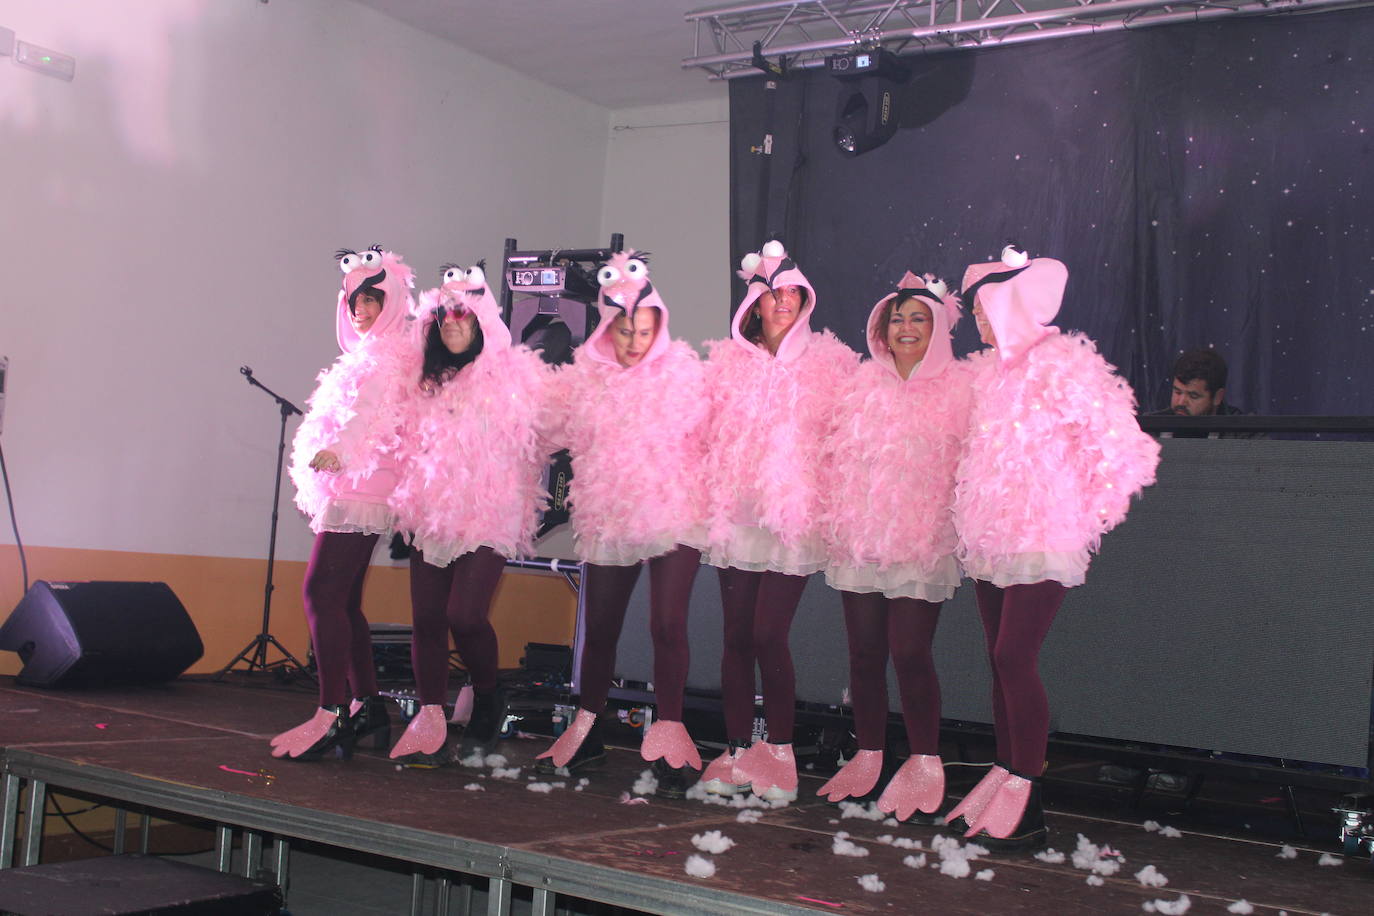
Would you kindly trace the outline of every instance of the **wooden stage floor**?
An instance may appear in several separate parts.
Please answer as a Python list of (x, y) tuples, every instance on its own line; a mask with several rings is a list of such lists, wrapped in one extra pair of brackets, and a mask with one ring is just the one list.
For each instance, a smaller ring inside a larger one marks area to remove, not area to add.
[[(605, 767), (584, 774), (589, 779), (534, 777), (531, 763), (547, 741), (507, 739), (499, 750), (520, 774), (511, 779), (456, 766), (430, 771), (399, 769), (380, 751), (359, 751), (351, 761), (295, 764), (271, 758), (267, 738), (303, 720), (313, 706), (308, 694), (189, 679), (158, 687), (47, 691), (26, 689), (0, 677), (0, 753), (4, 759), (5, 854), (25, 862), (27, 827), (21, 817), (35, 783), (51, 792), (72, 791), (128, 807), (145, 806), (260, 834), (318, 843), (492, 880), (490, 899), (494, 912), (522, 888), (534, 888), (535, 911), (550, 912), (572, 897), (665, 914), (793, 912), (983, 914), (1039, 913), (1076, 914), (1175, 912), (1180, 894), (1189, 897), (1188, 913), (1366, 914), (1374, 911), (1374, 871), (1366, 861), (1340, 858), (1334, 835), (1281, 858), (1281, 842), (1185, 829), (1176, 837), (1088, 804), (1053, 806), (1048, 814), (1052, 847), (1067, 854), (1058, 863), (1018, 853), (978, 856), (964, 877), (934, 849), (941, 827), (897, 825), (850, 816), (813, 796), (820, 779), (803, 776), (801, 801), (785, 808), (764, 810), (756, 823), (739, 821), (740, 809), (695, 801), (623, 803), (644, 765), (633, 751), (613, 750)], [(1125, 857), (1115, 872), (1094, 879), (1070, 860), (1080, 835)], [(718, 830), (737, 845), (719, 855), (699, 854), (692, 836)], [(712, 877), (692, 877), (685, 862), (697, 853), (715, 865)], [(1135, 875), (1148, 865), (1168, 879), (1165, 886), (1147, 888)], [(863, 856), (837, 855), (835, 835), (843, 830)], [(967, 767), (951, 780), (960, 793), (976, 773)], [(534, 784), (566, 783), (542, 792)]]

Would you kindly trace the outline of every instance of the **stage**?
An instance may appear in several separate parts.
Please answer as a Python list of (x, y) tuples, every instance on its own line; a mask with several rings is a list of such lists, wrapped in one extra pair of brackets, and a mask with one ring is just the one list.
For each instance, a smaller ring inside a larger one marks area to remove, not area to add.
[[(1374, 901), (1374, 871), (1365, 860), (1340, 858), (1336, 836), (1323, 828), (1284, 859), (1280, 840), (1242, 830), (1231, 837), (1183, 818), (1180, 835), (1142, 825), (1159, 813), (1126, 818), (1124, 805), (1086, 800), (1061, 789), (1047, 790), (1052, 847), (1067, 854), (1061, 863), (1016, 853), (977, 855), (961, 878), (960, 852), (940, 854), (942, 827), (899, 825), (852, 816), (814, 797), (821, 778), (804, 774), (800, 801), (783, 809), (762, 809), (757, 823), (740, 822), (740, 808), (638, 797), (629, 794), (644, 764), (632, 750), (612, 750), (606, 766), (574, 777), (535, 777), (531, 762), (548, 740), (506, 739), (499, 749), (518, 776), (455, 766), (436, 770), (400, 770), (379, 751), (359, 751), (351, 761), (295, 764), (271, 758), (267, 738), (301, 721), (313, 705), (309, 692), (185, 679), (160, 687), (52, 691), (21, 688), (5, 677), (0, 682), (0, 743), (4, 769), (0, 865), (38, 864), (43, 818), (30, 823), (21, 812), (44, 802), (45, 792), (73, 792), (131, 810), (149, 809), (207, 821), (213, 828), (221, 867), (228, 870), (236, 836), (241, 859), (287, 875), (290, 843), (302, 841), (410, 862), (416, 874), (412, 899), (397, 899), (395, 912), (416, 909), (422, 882), (443, 874), (442, 905), (457, 912), (470, 891), (448, 895), (447, 888), (476, 888), (488, 913), (586, 911), (586, 900), (655, 913), (926, 912), (945, 914), (1142, 912), (1143, 906), (1188, 895), (1191, 913), (1224, 913), (1242, 898), (1258, 913), (1361, 913)], [(1100, 884), (1071, 860), (1080, 834), (1110, 851), (1098, 856)], [(717, 830), (737, 845), (716, 855), (697, 851), (691, 838)], [(961, 794), (982, 771), (951, 766), (951, 795)], [(685, 870), (690, 855), (700, 855), (716, 867), (711, 877), (694, 877)], [(1165, 886), (1146, 887), (1135, 875), (1147, 866), (1168, 879)], [(836, 846), (868, 855), (837, 855)]]

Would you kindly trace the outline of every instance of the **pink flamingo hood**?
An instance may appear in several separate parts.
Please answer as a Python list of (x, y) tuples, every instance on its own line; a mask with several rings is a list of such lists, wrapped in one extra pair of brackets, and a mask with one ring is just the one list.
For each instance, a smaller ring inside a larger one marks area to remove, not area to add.
[[(335, 255), (344, 274), (337, 301), (336, 334), (340, 349), (346, 354), (357, 349), (366, 338), (378, 338), (399, 331), (413, 308), (412, 290), (414, 283), (414, 273), (398, 254), (375, 245), (359, 252), (348, 249), (340, 249)], [(359, 291), (375, 288), (384, 293), (383, 311), (366, 334), (359, 334), (351, 322), (351, 308)]]
[(440, 287), (424, 291), (414, 311), (421, 347), (428, 330), (428, 325), (439, 319), (443, 311), (473, 312), (483, 335), (483, 353), (478, 356), (479, 360), (487, 354), (488, 349), (503, 350), (511, 346), (513, 337), (501, 317), (501, 310), (486, 281), (483, 262), (467, 268), (454, 264), (443, 264), (443, 281)]
[(658, 329), (648, 351), (629, 371), (641, 369), (663, 354), (672, 343), (669, 333), (669, 313), (649, 275), (648, 267), (649, 253), (630, 250), (614, 254), (599, 267), (597, 277), (600, 287), (598, 297), (599, 323), (579, 350), (588, 358), (620, 368), (610, 336), (610, 330), (616, 318), (624, 314), (632, 317), (638, 308), (656, 308), (658, 312)]
[(884, 367), (894, 376), (900, 379), (893, 356), (887, 344), (887, 328), (879, 325), (879, 321), (888, 302), (898, 297), (909, 298), (913, 296), (923, 299), (930, 308), (933, 319), (933, 327), (926, 355), (912, 374), (911, 379), (929, 379), (938, 377), (954, 361), (951, 334), (961, 315), (959, 296), (948, 291), (946, 285), (929, 274), (920, 277), (908, 271), (899, 282), (897, 290), (879, 300), (870, 313), (867, 326), (867, 343), (871, 359)]
[(744, 321), (756, 300), (765, 292), (786, 286), (797, 286), (805, 291), (804, 302), (797, 319), (785, 335), (774, 358), (788, 363), (799, 357), (809, 344), (811, 337), (809, 321), (816, 305), (816, 294), (809, 281), (787, 253), (781, 241), (771, 240), (758, 252), (744, 255), (738, 275), (748, 283), (747, 292), (735, 312), (732, 324), (732, 340), (750, 351), (768, 356), (767, 351), (746, 339), (742, 332)]
[(1052, 258), (1029, 259), (1024, 252), (1008, 244), (1003, 250), (1001, 261), (969, 265), (963, 279), (963, 302), (980, 304), (996, 336), (996, 350), (1002, 364), (1014, 362), (1034, 345), (1054, 330), (1049, 326), (1060, 309), (1068, 275), (1066, 265)]

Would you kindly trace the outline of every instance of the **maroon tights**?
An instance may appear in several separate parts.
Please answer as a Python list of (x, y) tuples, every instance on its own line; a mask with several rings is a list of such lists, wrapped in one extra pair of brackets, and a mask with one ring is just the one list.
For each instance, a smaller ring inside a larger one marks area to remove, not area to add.
[(491, 689), (497, 686), (498, 664), (498, 646), (496, 634), (489, 621), (490, 605), (505, 566), (504, 557), (485, 546), (459, 557), (442, 569), (426, 562), (418, 549), (411, 554), (412, 642), (412, 662), (421, 705), (442, 704), (447, 698), (449, 643), (450, 632), (475, 689)]
[(724, 621), (724, 639), (721, 668), (722, 695), (728, 740), (745, 744), (751, 739), (754, 710), (755, 661), (761, 674), (764, 708), (771, 743), (791, 743), (793, 736), (795, 713), (795, 674), (788, 641), (791, 625), (808, 578), (770, 571), (756, 572), (720, 567), (719, 572)]
[(888, 599), (880, 593), (841, 592), (849, 644), (850, 682), (854, 720), (860, 749), (879, 750), (884, 749), (888, 708), (886, 669), (890, 652), (897, 676), (905, 725), (912, 754), (931, 755), (939, 754), (940, 686), (931, 651), (942, 604), (909, 598)]
[(1020, 773), (1030, 776), (1039, 776), (1045, 764), (1049, 722), (1048, 699), (1038, 671), (1038, 654), (1068, 589), (1052, 580), (1000, 588), (982, 580), (974, 580), (977, 601), (983, 622), (993, 681), (993, 710), (998, 759)]
[[(648, 561), (650, 573), (650, 629), (654, 650), (654, 686), (659, 719), (682, 721), (683, 700), (690, 658), (687, 634), (687, 616), (692, 584), (700, 563), (699, 550), (679, 545), (673, 551)], [(585, 625), (580, 677), (580, 707), (599, 714), (605, 708), (616, 658), (616, 650), (628, 605), (643, 563), (626, 566), (587, 565), (584, 575)]]
[(323, 532), (316, 536), (304, 579), (303, 596), (305, 613), (313, 647), (319, 680), (321, 706), (341, 705), (356, 697), (366, 697), (378, 693), (369, 625), (361, 610), (364, 581), (378, 534)]

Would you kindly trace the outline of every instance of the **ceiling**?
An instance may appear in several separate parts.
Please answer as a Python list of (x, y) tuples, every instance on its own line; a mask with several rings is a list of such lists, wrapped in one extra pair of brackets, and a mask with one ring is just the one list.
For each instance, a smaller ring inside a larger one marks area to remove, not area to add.
[(693, 53), (694, 26), (684, 20), (684, 12), (720, 4), (718, 0), (357, 0), (364, 5), (540, 81), (610, 109), (725, 97), (725, 83), (710, 80), (701, 69), (683, 70), (680, 61)]

